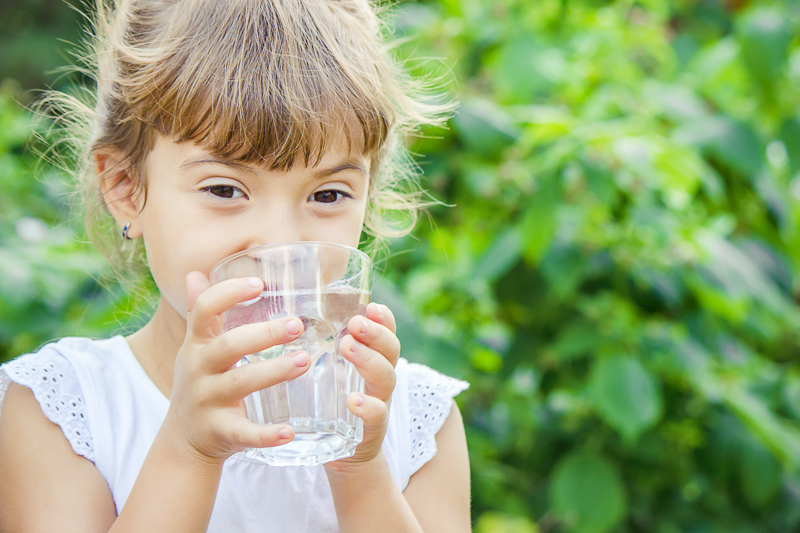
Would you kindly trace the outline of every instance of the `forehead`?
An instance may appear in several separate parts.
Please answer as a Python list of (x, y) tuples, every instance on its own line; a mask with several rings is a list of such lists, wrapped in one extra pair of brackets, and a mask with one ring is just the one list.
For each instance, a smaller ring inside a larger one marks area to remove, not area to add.
[(307, 162), (300, 154), (288, 169), (276, 169), (266, 161), (244, 157), (232, 157), (214, 152), (204, 145), (190, 141), (179, 141), (163, 135), (157, 135), (144, 167), (152, 171), (154, 165), (160, 166), (167, 162), (175, 167), (182, 168), (202, 164), (216, 163), (251, 172), (258, 170), (274, 171), (279, 170), (289, 171), (307, 169), (324, 171), (337, 168), (351, 168), (362, 171), (368, 177), (370, 166), (370, 159), (345, 139), (341, 137), (334, 139), (324, 153), (317, 154)]

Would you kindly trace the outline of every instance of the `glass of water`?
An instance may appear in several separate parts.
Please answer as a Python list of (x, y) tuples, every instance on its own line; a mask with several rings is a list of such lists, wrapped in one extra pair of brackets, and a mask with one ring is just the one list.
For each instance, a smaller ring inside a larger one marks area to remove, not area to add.
[(258, 277), (264, 281), (264, 291), (255, 299), (238, 304), (226, 313), (224, 327), (226, 331), (243, 324), (266, 321), (294, 315), (302, 320), (305, 330), (295, 341), (246, 356), (238, 364), (243, 365), (302, 350), (311, 355), (310, 369), (298, 378), (254, 393), (245, 398), (247, 416), (251, 421), (261, 424), (289, 423), (295, 430), (295, 438), (290, 442), (276, 447), (247, 449), (244, 453), (249, 457), (274, 466), (297, 465), (317, 465), (351, 456), (363, 437), (363, 422), (347, 410), (346, 399), (350, 392), (364, 390), (364, 382), (353, 365), (340, 354), (339, 343), (348, 332), (346, 326), (350, 318), (358, 314), (364, 315), (371, 296), (372, 262), (363, 252), (347, 246), (317, 242), (291, 242), (252, 248), (223, 259), (210, 272), (211, 283), (239, 277)]

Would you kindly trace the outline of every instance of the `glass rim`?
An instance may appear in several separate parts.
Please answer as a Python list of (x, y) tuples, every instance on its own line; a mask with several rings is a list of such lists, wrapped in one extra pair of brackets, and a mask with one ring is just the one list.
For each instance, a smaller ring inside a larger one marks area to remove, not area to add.
[(224, 265), (242, 257), (256, 253), (278, 249), (303, 245), (307, 245), (319, 248), (330, 247), (344, 250), (359, 257), (363, 260), (366, 260), (369, 265), (372, 266), (372, 260), (368, 254), (356, 248), (347, 245), (336, 243), (321, 241), (288, 241), (251, 247), (226, 257), (217, 262), (209, 272), (209, 279), (211, 279), (215, 272), (222, 268)]

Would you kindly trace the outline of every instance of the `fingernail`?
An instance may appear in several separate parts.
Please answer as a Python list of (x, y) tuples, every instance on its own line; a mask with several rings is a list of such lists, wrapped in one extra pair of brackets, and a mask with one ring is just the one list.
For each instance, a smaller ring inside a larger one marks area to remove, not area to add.
[(298, 318), (294, 318), (286, 321), (286, 328), (287, 332), (291, 335), (295, 335), (299, 334), (302, 330), (302, 323)]
[(353, 337), (352, 340), (352, 345), (350, 349), (351, 353), (357, 353), (360, 349), (362, 345), (362, 344)]
[(250, 277), (248, 281), (249, 285), (254, 288), (263, 288), (263, 283), (261, 279), (256, 277)]
[(383, 316), (382, 306), (379, 304), (373, 302), (369, 305), (373, 306), (373, 310), (374, 312), (379, 318)]
[(294, 362), (297, 367), (304, 367), (307, 363), (308, 359), (308, 355), (304, 352), (297, 352), (292, 357)]
[(362, 334), (366, 334), (368, 332), (369, 328), (369, 320), (363, 317), (361, 319), (361, 332)]
[(278, 431), (278, 435), (280, 439), (284, 440), (290, 438), (290, 430), (287, 428), (282, 428)]
[(365, 397), (361, 394), (357, 394), (356, 398), (356, 402), (355, 402), (357, 406), (361, 406), (363, 405), (365, 401)]

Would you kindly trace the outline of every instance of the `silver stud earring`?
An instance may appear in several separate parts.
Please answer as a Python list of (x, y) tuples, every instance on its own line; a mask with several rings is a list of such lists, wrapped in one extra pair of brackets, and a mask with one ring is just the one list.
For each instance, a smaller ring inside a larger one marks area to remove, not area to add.
[(131, 226), (131, 222), (127, 222), (124, 226), (122, 230), (122, 236), (123, 240), (130, 240), (130, 237), (128, 236), (128, 232)]

